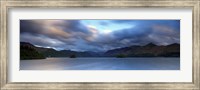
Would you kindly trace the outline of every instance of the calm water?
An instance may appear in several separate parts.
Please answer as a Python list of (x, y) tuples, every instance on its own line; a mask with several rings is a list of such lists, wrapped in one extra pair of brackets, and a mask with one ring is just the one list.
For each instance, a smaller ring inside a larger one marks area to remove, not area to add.
[(21, 60), (20, 63), (20, 69), (23, 70), (179, 70), (180, 68), (180, 58), (46, 58), (48, 59), (34, 60)]

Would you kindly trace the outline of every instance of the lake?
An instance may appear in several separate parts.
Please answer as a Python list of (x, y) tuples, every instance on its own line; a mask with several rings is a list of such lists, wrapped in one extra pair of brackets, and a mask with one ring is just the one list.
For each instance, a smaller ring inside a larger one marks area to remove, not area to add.
[(106, 58), (95, 58), (91, 57), (93, 58), (50, 58), (38, 60), (20, 60), (20, 70), (180, 70), (180, 58), (165, 58), (161, 57), (147, 58)]

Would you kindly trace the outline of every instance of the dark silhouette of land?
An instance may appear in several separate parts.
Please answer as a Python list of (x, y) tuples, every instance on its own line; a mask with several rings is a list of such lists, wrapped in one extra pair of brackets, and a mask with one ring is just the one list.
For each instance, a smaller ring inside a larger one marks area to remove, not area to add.
[(101, 52), (89, 51), (82, 52), (67, 50), (62, 50), (58, 51), (52, 48), (37, 47), (30, 43), (26, 42), (20, 42), (20, 58), (21, 60), (32, 59), (44, 59), (47, 57), (68, 57), (72, 58), (81, 57), (115, 57), (119, 58), (132, 57), (180, 57), (180, 44), (178, 44), (176, 43), (164, 46), (165, 45), (156, 45), (152, 43), (150, 43), (146, 45), (143, 46), (137, 45), (126, 47), (109, 50), (105, 52)]

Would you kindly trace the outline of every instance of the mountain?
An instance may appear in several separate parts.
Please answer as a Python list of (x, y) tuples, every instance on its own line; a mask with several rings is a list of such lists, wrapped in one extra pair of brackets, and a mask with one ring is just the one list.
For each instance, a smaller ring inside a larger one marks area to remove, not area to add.
[(178, 44), (176, 43), (164, 46), (159, 46), (152, 43), (149, 43), (149, 44), (142, 46), (136, 46), (136, 45), (128, 47), (122, 48), (111, 50), (110, 50), (106, 52), (105, 53), (106, 56), (111, 56), (113, 57), (119, 55), (123, 55), (129, 57), (180, 57), (180, 44)]
[[(23, 59), (43, 59), (45, 57), (69, 57), (73, 55), (77, 56), (78, 57), (97, 57), (101, 56), (101, 53), (91, 52), (80, 52), (68, 50), (64, 50), (58, 51), (52, 48), (37, 47), (30, 43), (26, 42), (20, 42), (20, 57), (21, 61)], [(38, 54), (38, 55), (37, 57), (36, 55), (35, 58), (32, 58), (35, 56), (32, 56), (31, 57), (32, 53), (33, 55)], [(31, 54), (31, 55), (26, 55), (24, 54), (29, 53)], [(39, 57), (40, 54), (40, 56), (44, 56), (43, 57)]]
[(24, 43), (20, 43), (20, 60), (33, 59), (45, 59), (46, 57), (41, 53), (36, 50), (32, 44), (23, 42)]
[(89, 51), (81, 52), (68, 50), (64, 50), (58, 51), (52, 48), (37, 47), (31, 44), (32, 43), (24, 42), (20, 42), (20, 58), (21, 60), (26, 59), (43, 59), (47, 57), (72, 57), (70, 56), (77, 57), (180, 57), (180, 45), (176, 43), (164, 46), (159, 46), (152, 43), (150, 43), (146, 45), (143, 46), (135, 45), (127, 47), (119, 48), (111, 50), (109, 50), (105, 52), (95, 52)]

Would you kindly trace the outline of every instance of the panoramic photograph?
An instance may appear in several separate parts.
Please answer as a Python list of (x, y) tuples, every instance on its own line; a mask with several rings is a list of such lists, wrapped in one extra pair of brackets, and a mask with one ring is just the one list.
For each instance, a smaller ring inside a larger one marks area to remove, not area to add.
[(104, 19), (84, 19), (76, 20), (54, 19), (25, 19), (20, 21), (20, 70), (180, 70), (180, 20), (145, 20), (123, 19)]

